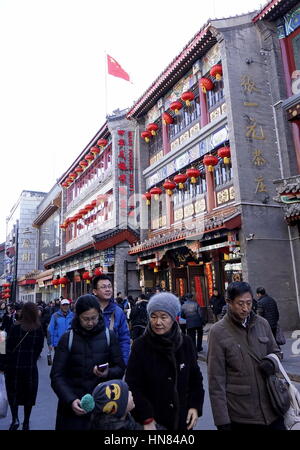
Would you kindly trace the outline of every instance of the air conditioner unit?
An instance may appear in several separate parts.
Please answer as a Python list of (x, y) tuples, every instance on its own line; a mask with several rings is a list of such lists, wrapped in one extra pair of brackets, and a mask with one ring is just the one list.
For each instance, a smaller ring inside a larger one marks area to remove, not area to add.
[(163, 107), (163, 99), (162, 98), (158, 100), (157, 104), (157, 108), (159, 109)]
[(198, 72), (200, 71), (200, 61), (196, 61), (193, 66), (192, 69), (193, 75), (194, 75)]

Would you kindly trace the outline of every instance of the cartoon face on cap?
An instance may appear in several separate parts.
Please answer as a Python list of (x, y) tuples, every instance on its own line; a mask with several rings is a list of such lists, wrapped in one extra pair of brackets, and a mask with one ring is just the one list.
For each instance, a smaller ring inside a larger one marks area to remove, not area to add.
[(118, 405), (116, 401), (120, 399), (121, 393), (120, 385), (113, 383), (107, 386), (105, 390), (105, 393), (108, 399), (112, 400), (105, 404), (103, 408), (103, 412), (107, 414), (114, 414), (116, 413), (118, 409)]

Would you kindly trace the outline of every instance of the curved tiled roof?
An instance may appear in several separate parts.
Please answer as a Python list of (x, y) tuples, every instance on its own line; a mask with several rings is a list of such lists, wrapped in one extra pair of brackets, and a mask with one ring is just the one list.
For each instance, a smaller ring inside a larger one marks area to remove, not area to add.
[(258, 21), (263, 19), (274, 20), (281, 16), (282, 16), (296, 5), (299, 1), (300, 0), (274, 0), (267, 2), (262, 8), (258, 14), (252, 19), (254, 23)]

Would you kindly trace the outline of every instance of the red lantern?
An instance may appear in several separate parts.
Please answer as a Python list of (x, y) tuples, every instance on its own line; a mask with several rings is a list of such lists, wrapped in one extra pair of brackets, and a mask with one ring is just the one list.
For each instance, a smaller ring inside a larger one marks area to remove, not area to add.
[(64, 230), (65, 231), (67, 227), (67, 224), (64, 223), (60, 225), (60, 228)]
[(187, 178), (188, 178), (186, 174), (182, 174), (180, 173), (174, 177), (173, 181), (177, 184), (178, 184), (179, 189), (184, 189), (184, 184), (187, 180)]
[(88, 154), (85, 156), (85, 160), (87, 160), (89, 162), (93, 161), (95, 159), (94, 155), (90, 154)]
[(69, 178), (73, 180), (79, 175), (75, 172), (71, 172), (69, 175)]
[(2, 287), (6, 288), (11, 286), (11, 284), (9, 283), (3, 283)]
[(157, 131), (159, 127), (158, 126), (156, 123), (150, 123), (146, 128), (146, 130), (152, 134), (153, 136), (156, 135), (156, 131)]
[(224, 164), (229, 164), (230, 160), (231, 151), (230, 153), (230, 147), (223, 147), (218, 150), (218, 156), (222, 158), (224, 162)]
[(64, 182), (60, 185), (63, 185), (61, 186), (65, 188), (69, 187), (69, 183), (65, 182)]
[(165, 111), (162, 115), (163, 123), (167, 125), (169, 125), (173, 123), (174, 121), (173, 117), (168, 113), (166, 112)]
[(146, 204), (149, 205), (151, 204), (151, 193), (149, 192), (147, 192), (143, 194), (143, 196), (146, 200)]
[(144, 141), (147, 143), (149, 143), (150, 139), (152, 135), (149, 131), (145, 131), (141, 133), (141, 137), (146, 140)]
[(97, 145), (101, 147), (102, 148), (104, 148), (107, 144), (109, 142), (105, 139), (101, 139), (97, 141)]
[(86, 271), (82, 274), (82, 278), (86, 281), (86, 284), (90, 284), (92, 277), (89, 272), (90, 271)]
[(92, 201), (91, 204), (93, 207), (94, 209), (97, 205), (97, 200), (96, 199)]
[(213, 172), (214, 168), (214, 166), (218, 164), (218, 160), (219, 161), (217, 157), (213, 155), (206, 155), (203, 160), (204, 165), (208, 167), (208, 171), (211, 172)]
[(92, 204), (88, 204), (84, 206), (86, 207), (84, 209), (88, 211), (90, 211), (95, 208), (94, 207)]
[(98, 147), (94, 146), (92, 148), (91, 146), (90, 152), (95, 156), (100, 153), (100, 149)]
[(79, 174), (83, 172), (83, 168), (80, 166), (79, 166), (75, 168), (74, 171)]
[(51, 284), (55, 287), (53, 288), (57, 288), (59, 284), (59, 279), (53, 279), (51, 282)]
[(200, 175), (200, 171), (197, 169), (193, 167), (189, 169), (187, 169), (186, 173), (187, 177), (191, 179), (191, 183), (194, 184), (197, 182), (197, 179)]
[(81, 168), (86, 168), (88, 166), (88, 162), (84, 160), (83, 160), (79, 162), (79, 166), (83, 167)]
[(217, 81), (221, 80), (222, 76), (222, 65), (220, 64), (215, 64), (210, 70), (210, 75), (215, 78), (216, 78)]
[(173, 189), (177, 188), (176, 187), (176, 183), (168, 179), (168, 181), (167, 179), (163, 185), (164, 189), (166, 189), (167, 194), (170, 196), (172, 196), (173, 192)]
[(9, 288), (6, 288), (6, 290), (5, 288), (3, 292), (6, 294), (10, 294), (10, 292), (11, 292)]
[(212, 90), (214, 88), (214, 84), (211, 79), (204, 77), (203, 76), (200, 80), (200, 85), (203, 92), (206, 93), (208, 91)]
[(170, 104), (170, 109), (176, 113), (174, 114), (178, 114), (179, 110), (183, 107), (182, 103), (179, 101), (175, 101)]
[(154, 197), (154, 199), (157, 200), (159, 199), (159, 195), (161, 195), (163, 191), (158, 187), (154, 187), (149, 191), (152, 197), (153, 195)]
[(94, 276), (98, 276), (103, 274), (102, 270), (98, 267), (94, 269)]
[(59, 281), (58, 285), (59, 283), (62, 287), (66, 287), (65, 286), (68, 282), (69, 281), (68, 278), (64, 277), (60, 277), (62, 278), (59, 278), (58, 282)]
[(181, 96), (181, 100), (185, 101), (186, 105), (186, 106), (190, 106), (190, 102), (194, 100), (194, 93), (190, 91), (186, 91), (188, 92), (184, 92)]

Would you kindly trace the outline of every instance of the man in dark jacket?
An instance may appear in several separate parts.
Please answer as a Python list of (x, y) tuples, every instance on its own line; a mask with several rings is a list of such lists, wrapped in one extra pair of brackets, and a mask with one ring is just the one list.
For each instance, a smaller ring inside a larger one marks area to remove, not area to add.
[[(201, 310), (197, 302), (193, 300), (193, 294), (186, 294), (186, 300), (181, 308), (181, 317), (186, 319), (186, 323), (187, 333), (191, 338), (195, 346), (195, 348), (199, 353), (203, 350), (202, 346), (203, 332), (203, 320)], [(196, 334), (197, 336), (197, 343), (196, 340)]]
[(116, 303), (113, 298), (113, 289), (111, 280), (109, 276), (103, 274), (95, 277), (92, 282), (93, 284), (93, 293), (98, 299), (103, 315), (106, 327), (115, 332), (120, 346), (123, 359), (127, 366), (130, 350), (130, 334), (125, 313)]
[(272, 297), (268, 296), (264, 288), (259, 286), (256, 291), (258, 300), (257, 307), (257, 313), (261, 316), (265, 318), (268, 322), (272, 330), (274, 336), (276, 339), (276, 332), (277, 324), (279, 320), (279, 313), (276, 301)]
[[(208, 365), (208, 377), (210, 400), (215, 424), (219, 430), (240, 430), (247, 429), (252, 430), (285, 429), (283, 417), (278, 415), (272, 406), (264, 376), (260, 367), (259, 361), (270, 353), (275, 353), (279, 356), (280, 352), (267, 321), (252, 311), (252, 291), (248, 283), (242, 282), (231, 282), (228, 287), (226, 295), (228, 307), (228, 311), (224, 318), (213, 325), (209, 332), (207, 361)], [(249, 354), (257, 355), (257, 361)]]
[(213, 294), (210, 298), (209, 302), (213, 312), (215, 321), (216, 323), (221, 317), (222, 309), (225, 304), (225, 302), (224, 298), (219, 292), (217, 288), (214, 288), (213, 290)]
[(131, 335), (132, 339), (135, 339), (143, 334), (148, 323), (148, 318), (147, 307), (148, 301), (145, 295), (141, 294), (138, 298), (130, 313)]

